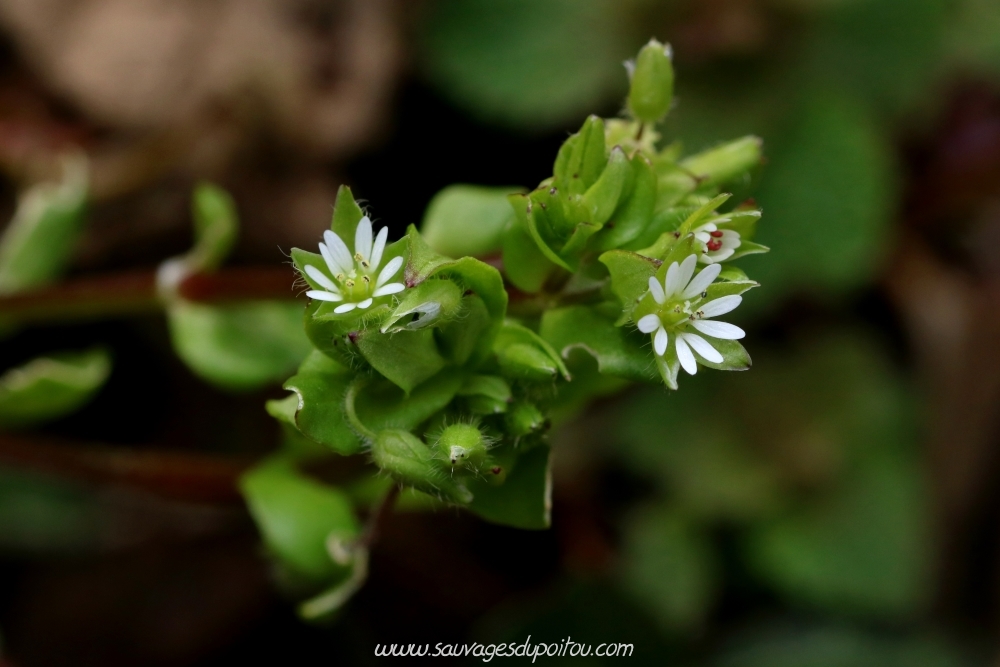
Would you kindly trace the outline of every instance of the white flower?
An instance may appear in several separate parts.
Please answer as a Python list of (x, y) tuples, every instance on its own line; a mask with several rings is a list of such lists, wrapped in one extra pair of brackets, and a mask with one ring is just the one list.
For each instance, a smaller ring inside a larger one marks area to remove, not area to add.
[(388, 235), (388, 227), (383, 227), (373, 241), (371, 220), (366, 216), (360, 220), (356, 231), (353, 256), (345, 243), (336, 233), (329, 231), (324, 232), (325, 243), (321, 242), (319, 248), (332, 277), (328, 276), (315, 266), (307, 265), (304, 270), (308, 277), (326, 289), (308, 291), (307, 296), (314, 299), (331, 302), (345, 302), (333, 309), (335, 313), (346, 313), (356, 308), (365, 309), (372, 305), (374, 298), (389, 295), (403, 291), (406, 285), (399, 282), (388, 283), (399, 271), (403, 264), (403, 257), (396, 257), (389, 261), (376, 278), (372, 279), (380, 264)]
[(710, 264), (724, 261), (732, 256), (741, 244), (741, 238), (738, 232), (728, 229), (720, 230), (715, 223), (709, 222), (693, 230), (693, 235), (702, 245), (703, 254), (699, 260), (703, 263)]
[(743, 330), (734, 325), (709, 319), (732, 311), (740, 305), (742, 297), (738, 295), (727, 295), (701, 304), (706, 295), (705, 290), (718, 277), (722, 266), (714, 262), (694, 276), (697, 257), (691, 254), (681, 263), (674, 262), (669, 266), (662, 287), (655, 277), (649, 277), (649, 291), (656, 304), (660, 307), (656, 313), (651, 313), (639, 319), (637, 326), (642, 333), (652, 334), (655, 353), (659, 356), (665, 355), (669, 340), (668, 328), (675, 332), (675, 350), (681, 366), (692, 376), (697, 370), (696, 359), (691, 349), (708, 362), (720, 363), (724, 360), (722, 356), (704, 337), (686, 330), (690, 327), (710, 337), (726, 340), (735, 340), (743, 338), (745, 334)]

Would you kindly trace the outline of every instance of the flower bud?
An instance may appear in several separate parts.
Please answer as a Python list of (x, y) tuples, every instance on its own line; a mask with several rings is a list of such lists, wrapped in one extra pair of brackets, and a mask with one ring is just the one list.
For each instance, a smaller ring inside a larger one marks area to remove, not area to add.
[(497, 358), (502, 371), (507, 375), (514, 378), (531, 381), (540, 382), (554, 379), (559, 370), (552, 358), (542, 350), (532, 345), (524, 343), (518, 343), (508, 346), (498, 353)]
[(443, 323), (453, 317), (460, 307), (462, 291), (453, 281), (443, 280), (428, 280), (408, 291), (390, 316), (381, 326), (381, 333), (387, 333), (405, 330), (414, 330)]
[(510, 406), (505, 416), (505, 422), (509, 433), (517, 438), (545, 429), (547, 425), (547, 420), (538, 407), (527, 401), (518, 401)]
[(435, 462), (433, 453), (421, 440), (411, 433), (402, 430), (386, 429), (377, 434), (371, 448), (372, 458), (377, 465), (402, 483), (434, 495), (441, 495), (459, 503), (469, 503), (472, 499), (472, 495), (465, 486), (457, 483), (447, 476)]
[(669, 110), (672, 101), (674, 76), (670, 48), (653, 39), (641, 49), (634, 63), (629, 66), (631, 82), (627, 105), (635, 118), (646, 123), (653, 123), (661, 119)]
[(437, 440), (438, 453), (446, 459), (453, 468), (460, 467), (477, 471), (484, 465), (488, 456), (489, 441), (476, 426), (469, 424), (454, 424), (444, 428)]

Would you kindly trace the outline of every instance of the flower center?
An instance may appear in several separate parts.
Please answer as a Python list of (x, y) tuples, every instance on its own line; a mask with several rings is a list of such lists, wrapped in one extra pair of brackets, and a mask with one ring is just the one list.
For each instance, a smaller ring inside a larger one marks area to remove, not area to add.
[(706, 244), (708, 251), (716, 251), (721, 249), (723, 244), (722, 242), (723, 232), (721, 231), (713, 231), (709, 233), (712, 238)]

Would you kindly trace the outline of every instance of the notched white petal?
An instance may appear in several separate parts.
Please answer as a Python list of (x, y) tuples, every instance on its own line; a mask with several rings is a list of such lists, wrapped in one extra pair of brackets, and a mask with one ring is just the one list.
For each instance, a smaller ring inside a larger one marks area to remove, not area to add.
[(664, 289), (653, 275), (648, 280), (649, 290), (654, 300), (658, 304), (663, 304), (665, 300), (665, 294)]
[(370, 264), (370, 270), (374, 272), (378, 267), (381, 261), (384, 249), (387, 241), (388, 229), (387, 227), (382, 227), (378, 233), (375, 239), (371, 255)]
[(697, 363), (688, 345), (680, 335), (675, 338), (675, 348), (679, 362), (686, 372), (691, 375), (697, 374)]
[(728, 295), (708, 302), (699, 307), (699, 311), (702, 312), (704, 318), (710, 318), (728, 313), (736, 309), (742, 303), (742, 296), (738, 295)]
[(405, 285), (401, 283), (391, 283), (377, 288), (374, 292), (372, 296), (377, 297), (394, 294), (402, 291), (405, 289)]
[(379, 274), (376, 283), (376, 287), (380, 287), (395, 275), (399, 270), (403, 263), (402, 257), (398, 256), (388, 262), (387, 264)]
[(308, 277), (326, 289), (334, 293), (339, 293), (339, 290), (335, 283), (321, 271), (312, 265), (305, 265), (304, 270)]
[(357, 306), (360, 309), (366, 309), (372, 304), (373, 300), (372, 298), (368, 298), (358, 303)]
[(342, 239), (334, 232), (328, 230), (324, 232), (324, 236), (327, 246), (336, 262), (342, 267), (341, 271), (348, 272), (353, 268), (354, 264), (353, 256)]
[(335, 313), (340, 314), (348, 312), (353, 310), (357, 307), (357, 303), (345, 303), (333, 309)]
[(680, 268), (678, 262), (673, 262), (669, 267), (666, 274), (664, 282), (664, 289), (666, 298), (672, 297), (678, 290), (680, 286), (679, 279)]
[(655, 314), (649, 314), (639, 319), (641, 320), (636, 323), (639, 330), (643, 333), (651, 333), (661, 327), (661, 323), (659, 317)]
[(316, 290), (311, 290), (306, 292), (306, 295), (310, 298), (317, 300), (331, 302), (338, 302), (343, 300), (342, 296), (338, 294)]
[(726, 340), (737, 340), (741, 339), (745, 336), (745, 332), (739, 327), (728, 323), (711, 320), (697, 320), (691, 323), (693, 327), (702, 333), (711, 337)]
[(666, 352), (668, 341), (668, 334), (664, 328), (660, 327), (657, 331), (654, 337), (654, 350), (658, 356), (662, 356)]
[(364, 216), (359, 222), (356, 229), (355, 240), (355, 253), (360, 254), (369, 264), (372, 253), (372, 242), (373, 237), (371, 221), (368, 216)]
[(697, 263), (697, 256), (693, 254), (685, 258), (680, 267), (678, 278), (678, 292), (684, 289), (688, 284), (691, 279)]
[(722, 363), (723, 357), (710, 343), (700, 336), (689, 333), (684, 333), (679, 336), (703, 358), (712, 363)]
[(702, 270), (699, 274), (692, 279), (682, 294), (682, 298), (689, 299), (699, 294), (713, 282), (718, 276), (721, 271), (721, 266), (717, 265), (711, 265)]

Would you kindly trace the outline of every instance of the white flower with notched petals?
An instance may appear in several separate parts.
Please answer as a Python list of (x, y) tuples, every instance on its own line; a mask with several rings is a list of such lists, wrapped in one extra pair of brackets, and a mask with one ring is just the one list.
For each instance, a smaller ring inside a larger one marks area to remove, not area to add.
[(381, 228), (374, 240), (371, 220), (366, 216), (361, 219), (356, 230), (353, 256), (344, 241), (333, 231), (324, 232), (324, 242), (319, 243), (320, 252), (331, 275), (327, 275), (317, 267), (310, 265), (305, 266), (304, 270), (308, 277), (325, 289), (308, 291), (307, 296), (314, 299), (331, 302), (344, 302), (334, 309), (334, 313), (346, 313), (356, 308), (365, 309), (372, 305), (374, 299), (404, 291), (405, 285), (399, 282), (389, 282), (399, 271), (403, 264), (403, 257), (396, 257), (389, 261), (375, 279), (371, 278), (378, 269), (385, 248), (388, 232), (388, 227)]
[(730, 295), (704, 302), (707, 287), (713, 283), (721, 271), (721, 265), (712, 263), (695, 276), (694, 271), (698, 260), (696, 255), (690, 255), (681, 263), (674, 262), (669, 266), (662, 286), (655, 277), (649, 277), (649, 291), (658, 308), (657, 312), (648, 314), (638, 320), (637, 327), (642, 333), (653, 334), (654, 351), (660, 357), (666, 353), (670, 336), (668, 330), (674, 333), (675, 349), (680, 364), (691, 376), (697, 372), (695, 353), (710, 363), (722, 363), (723, 357), (703, 336), (689, 331), (690, 327), (709, 337), (724, 340), (736, 340), (744, 337), (745, 331), (734, 325), (709, 319), (731, 312), (741, 304), (742, 296)]
[[(719, 229), (713, 221), (702, 225), (692, 231), (695, 239), (701, 243), (703, 253), (700, 258), (701, 263), (710, 264), (724, 261), (732, 256), (741, 244), (741, 238), (739, 233), (730, 229)], [(718, 222), (728, 221), (726, 218)]]

